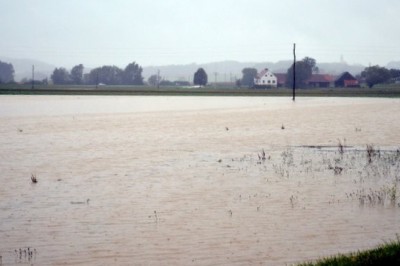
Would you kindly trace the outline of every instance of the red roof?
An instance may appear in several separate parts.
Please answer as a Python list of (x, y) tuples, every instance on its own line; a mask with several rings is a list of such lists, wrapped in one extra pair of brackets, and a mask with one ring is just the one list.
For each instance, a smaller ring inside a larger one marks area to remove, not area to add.
[(261, 79), (269, 70), (267, 68), (265, 69), (264, 69), (259, 73), (257, 75), (257, 79)]
[(330, 75), (324, 74), (312, 74), (312, 75), (307, 81), (307, 83), (329, 83), (334, 81), (334, 77)]

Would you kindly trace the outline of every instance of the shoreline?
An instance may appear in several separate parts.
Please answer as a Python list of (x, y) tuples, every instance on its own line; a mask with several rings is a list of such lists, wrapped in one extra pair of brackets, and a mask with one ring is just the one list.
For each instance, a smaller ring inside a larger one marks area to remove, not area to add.
[[(141, 86), (107, 86), (96, 88), (93, 86), (38, 86), (34, 89), (31, 89), (30, 85), (0, 85), (0, 95), (105, 95), (103, 96), (115, 95), (134, 96), (138, 95), (143, 96), (149, 95), (153, 96), (157, 95), (164, 96), (251, 96), (263, 97), (265, 96), (284, 97), (292, 97), (292, 90), (287, 88), (271, 89), (253, 89), (228, 87), (220, 88), (210, 88), (212, 87), (201, 88), (165, 87), (161, 88)], [(396, 98), (400, 98), (400, 87), (389, 87), (366, 88), (323, 88), (301, 89), (296, 89), (296, 97), (369, 97)]]

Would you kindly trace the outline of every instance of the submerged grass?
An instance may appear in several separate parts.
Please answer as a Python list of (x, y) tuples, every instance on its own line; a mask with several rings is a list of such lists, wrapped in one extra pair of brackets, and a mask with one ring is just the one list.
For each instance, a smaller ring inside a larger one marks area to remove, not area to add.
[(318, 260), (314, 262), (309, 262), (298, 265), (301, 266), (313, 266), (336, 265), (338, 266), (355, 265), (400, 265), (400, 239), (398, 236), (396, 241), (389, 242), (381, 245), (376, 248), (364, 251), (361, 251), (344, 255), (338, 255)]

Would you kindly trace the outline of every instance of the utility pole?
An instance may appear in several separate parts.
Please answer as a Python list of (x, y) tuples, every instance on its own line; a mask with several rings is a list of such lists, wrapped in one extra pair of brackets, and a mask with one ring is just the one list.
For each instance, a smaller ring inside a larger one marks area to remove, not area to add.
[(96, 73), (96, 89), (98, 89), (99, 79), (99, 70), (97, 70)]
[(158, 68), (157, 75), (157, 89), (159, 89), (160, 81), (160, 71)]
[(293, 99), (291, 100), (295, 101), (295, 95), (296, 79), (296, 45), (294, 42), (293, 49), (294, 62), (293, 65)]
[(32, 83), (31, 88), (34, 89), (34, 65), (32, 65)]

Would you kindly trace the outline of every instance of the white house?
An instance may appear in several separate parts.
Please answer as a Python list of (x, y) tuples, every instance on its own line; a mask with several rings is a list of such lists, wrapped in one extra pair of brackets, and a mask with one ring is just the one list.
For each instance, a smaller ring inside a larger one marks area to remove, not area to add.
[(255, 79), (254, 80), (254, 85), (257, 87), (277, 87), (278, 83), (277, 81), (278, 81), (276, 76), (266, 68), (259, 73), (257, 75)]

